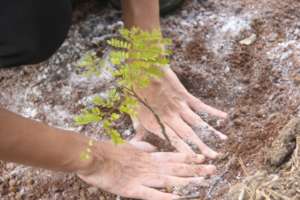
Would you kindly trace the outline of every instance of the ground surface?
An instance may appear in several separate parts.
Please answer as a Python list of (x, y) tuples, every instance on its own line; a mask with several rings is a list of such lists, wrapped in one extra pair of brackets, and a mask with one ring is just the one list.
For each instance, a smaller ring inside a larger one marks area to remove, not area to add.
[[(300, 116), (300, 1), (296, 0), (209, 0), (205, 1), (187, 0), (181, 9), (161, 20), (164, 34), (172, 37), (175, 45), (175, 52), (171, 65), (187, 89), (205, 102), (224, 110), (230, 114), (230, 120), (222, 122), (203, 115), (206, 120), (229, 136), (229, 141), (225, 142), (199, 134), (210, 145), (224, 154), (223, 158), (214, 162), (219, 168), (218, 176), (214, 177), (212, 185), (200, 191), (204, 199), (224, 199), (231, 185), (244, 179), (247, 174), (253, 174), (256, 170), (265, 166), (267, 148), (277, 136), (281, 128), (293, 117)], [(10, 110), (28, 117), (42, 121), (51, 125), (73, 130), (98, 138), (103, 138), (100, 125), (83, 129), (74, 126), (73, 117), (92, 95), (104, 92), (109, 86), (110, 76), (105, 74), (99, 78), (85, 79), (76, 73), (75, 64), (82, 55), (89, 50), (95, 50), (96, 43), (113, 34), (119, 25), (120, 13), (109, 8), (98, 8), (92, 0), (79, 4), (79, 8), (74, 13), (73, 22), (68, 38), (58, 52), (48, 61), (37, 66), (25, 66), (21, 68), (0, 70), (0, 104)], [(4, 200), (19, 199), (67, 200), (76, 199), (116, 199), (114, 195), (107, 194), (85, 184), (73, 175), (59, 174), (18, 165), (0, 162), (0, 198)], [(126, 121), (121, 127), (126, 136), (131, 135), (133, 131)], [(247, 45), (239, 44), (241, 40), (249, 38), (253, 33), (257, 37)], [(292, 181), (292, 186), (298, 181)], [(102, 52), (103, 45), (99, 45)]]

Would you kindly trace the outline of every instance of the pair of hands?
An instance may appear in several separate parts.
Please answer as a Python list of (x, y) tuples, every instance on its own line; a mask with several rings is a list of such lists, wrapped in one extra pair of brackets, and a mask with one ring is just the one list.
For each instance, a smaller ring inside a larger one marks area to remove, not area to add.
[[(142, 141), (145, 133), (149, 131), (164, 139), (160, 128), (155, 118), (149, 109), (141, 105), (138, 111), (138, 116), (136, 124), (137, 134), (130, 144), (126, 144), (115, 146), (109, 143), (99, 143), (95, 145), (93, 153), (95, 158), (93, 166), (89, 171), (78, 173), (79, 177), (88, 183), (115, 194), (126, 197), (143, 199), (148, 200), (173, 200), (181, 198), (176, 195), (159, 191), (158, 188), (163, 188), (175, 186), (183, 186), (192, 182), (196, 184), (207, 184), (203, 176), (210, 175), (214, 173), (216, 169), (213, 165), (203, 165), (205, 157), (212, 158), (216, 158), (219, 154), (204, 144), (191, 127), (205, 126), (222, 139), (228, 138), (204, 122), (195, 112), (205, 112), (222, 118), (226, 118), (227, 114), (203, 103), (188, 92), (180, 82), (174, 72), (169, 68), (165, 68), (165, 76), (160, 80), (153, 81), (150, 86), (143, 90), (136, 90), (137, 94), (146, 101), (159, 116), (166, 129), (166, 133), (170, 139), (173, 146), (177, 149), (178, 153), (165, 153), (155, 152), (155, 147), (147, 143)], [(199, 148), (203, 155), (197, 155), (187, 143), (193, 143)]]

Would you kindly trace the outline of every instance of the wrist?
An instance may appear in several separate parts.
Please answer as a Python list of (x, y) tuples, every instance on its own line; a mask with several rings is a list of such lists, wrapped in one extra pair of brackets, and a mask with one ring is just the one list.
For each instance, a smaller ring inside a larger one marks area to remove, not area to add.
[(158, 29), (160, 28), (159, 15), (159, 1), (157, 0), (150, 0), (152, 1), (146, 0), (122, 0), (123, 13), (123, 17), (126, 27), (130, 28), (131, 27), (138, 27), (144, 30), (149, 30)]
[[(76, 173), (80, 171), (85, 171), (90, 168), (95, 160), (95, 158), (94, 153), (91, 153), (88, 159), (84, 159), (82, 158), (82, 154), (86, 152), (87, 148), (94, 148), (89, 146), (89, 144), (91, 140), (90, 138), (83, 136), (73, 132), (63, 130), (61, 134), (63, 136), (62, 140), (63, 140), (64, 147), (63, 151), (65, 155), (65, 159), (61, 161), (62, 171), (73, 172), (71, 173)], [(94, 152), (94, 149), (90, 150)]]

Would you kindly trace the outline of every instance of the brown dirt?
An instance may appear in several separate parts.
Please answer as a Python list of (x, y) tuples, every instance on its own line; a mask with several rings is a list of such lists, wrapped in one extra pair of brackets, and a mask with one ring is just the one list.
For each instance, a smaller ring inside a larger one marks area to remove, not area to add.
[(277, 200), (286, 199), (296, 200), (300, 198), (300, 192), (299, 188), (300, 172), (300, 118), (294, 118), (281, 130), (278, 137), (273, 142), (271, 147), (266, 154), (267, 162), (265, 168), (260, 170), (253, 175), (246, 177), (242, 182), (235, 185), (230, 189), (227, 199), (234, 200), (266, 199), (273, 199)]
[[(276, 137), (279, 131), (295, 113), (300, 104), (299, 96), (295, 99), (290, 99), (289, 94), (289, 85), (281, 84), (277, 84), (283, 77), (278, 71), (274, 70), (274, 63), (266, 56), (273, 44), (282, 41), (286, 35), (282, 32), (287, 26), (287, 24), (293, 24), (299, 17), (294, 8), (299, 6), (295, 1), (291, 2), (280, 3), (275, 6), (275, 0), (273, 5), (267, 5), (273, 9), (273, 13), (268, 13), (266, 18), (257, 18), (251, 22), (251, 29), (243, 32), (234, 40), (232, 52), (226, 55), (225, 59), (220, 61), (216, 55), (207, 48), (207, 26), (194, 34), (193, 40), (186, 45), (184, 54), (187, 61), (184, 65), (177, 64), (175, 69), (184, 85), (194, 94), (209, 104), (215, 105), (220, 108), (225, 108), (230, 114), (230, 121), (217, 128), (223, 132), (229, 135), (229, 140), (225, 144), (218, 148), (225, 154), (224, 158), (217, 162), (219, 169), (224, 169), (226, 165), (233, 156), (237, 158), (230, 166), (225, 174), (221, 173), (225, 182), (233, 183), (237, 181), (241, 176), (245, 175), (240, 163), (239, 158), (247, 168), (247, 172), (251, 173), (255, 171), (263, 165), (265, 161), (265, 151)], [(224, 193), (228, 188), (228, 186), (215, 187), (216, 191), (209, 199), (224, 199)], [(248, 46), (239, 44), (238, 41), (249, 36), (251, 33), (255, 33), (257, 38), (254, 44)], [(197, 73), (192, 67), (195, 63), (204, 69), (207, 74)], [(229, 73), (218, 72), (226, 62), (230, 67)], [(267, 40), (270, 35), (270, 29), (276, 37), (271, 42)], [(238, 92), (235, 87), (234, 84), (238, 84), (243, 88), (242, 92)], [(300, 66), (297, 62), (294, 67), (294, 73)], [(203, 194), (204, 199), (208, 198), (207, 194)]]

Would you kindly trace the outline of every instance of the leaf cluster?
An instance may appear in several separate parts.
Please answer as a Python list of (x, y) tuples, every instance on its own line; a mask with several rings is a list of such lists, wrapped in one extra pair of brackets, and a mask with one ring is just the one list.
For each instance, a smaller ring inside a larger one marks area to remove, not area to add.
[[(111, 137), (114, 143), (119, 144), (123, 142), (119, 132), (115, 127), (116, 122), (120, 119), (122, 115), (129, 115), (133, 118), (136, 114), (136, 109), (139, 99), (134, 92), (134, 88), (144, 88), (148, 86), (152, 79), (160, 78), (163, 76), (162, 67), (168, 65), (169, 61), (168, 57), (171, 52), (167, 47), (171, 44), (171, 40), (163, 38), (160, 31), (156, 30), (149, 32), (141, 30), (137, 28), (127, 29), (119, 29), (120, 37), (110, 39), (106, 42), (113, 49), (110, 51), (109, 58), (110, 62), (114, 65), (114, 70), (110, 70), (115, 79), (115, 89), (109, 90), (107, 98), (97, 96), (93, 98), (92, 103), (93, 104), (92, 108), (84, 109), (81, 114), (74, 119), (77, 125), (86, 125), (92, 123), (102, 122), (104, 132)], [(102, 68), (108, 68), (101, 59), (94, 54), (89, 53), (79, 61), (79, 66), (85, 70), (84, 75), (100, 75)]]

